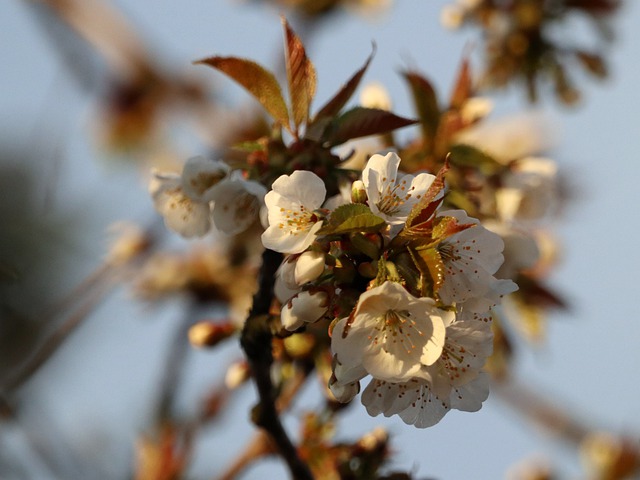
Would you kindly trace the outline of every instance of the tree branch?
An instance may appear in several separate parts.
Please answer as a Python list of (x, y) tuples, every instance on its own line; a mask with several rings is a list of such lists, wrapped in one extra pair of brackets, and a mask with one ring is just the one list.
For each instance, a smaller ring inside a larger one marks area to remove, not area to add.
[(275, 273), (283, 257), (279, 253), (266, 249), (262, 258), (263, 262), (260, 274), (259, 289), (255, 296), (252, 310), (242, 332), (240, 341), (249, 363), (257, 390), (259, 401), (254, 410), (254, 422), (269, 434), (278, 451), (285, 461), (294, 480), (313, 480), (313, 476), (305, 463), (299, 457), (296, 449), (283, 426), (276, 407), (276, 396), (271, 380), (271, 366), (273, 362), (272, 349), (272, 342), (273, 334), (271, 330), (269, 312), (272, 299)]

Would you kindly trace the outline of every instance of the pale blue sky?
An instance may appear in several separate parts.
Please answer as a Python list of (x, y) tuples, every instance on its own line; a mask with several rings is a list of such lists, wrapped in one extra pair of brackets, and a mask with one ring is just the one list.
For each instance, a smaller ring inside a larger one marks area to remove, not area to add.
[[(522, 355), (518, 370), (522, 381), (551, 394), (598, 427), (640, 432), (640, 384), (637, 374), (640, 364), (640, 322), (637, 317), (639, 257), (637, 252), (640, 163), (640, 66), (637, 61), (640, 50), (640, 4), (629, 0), (616, 28), (619, 38), (611, 54), (612, 78), (601, 85), (580, 77), (580, 84), (586, 88), (584, 105), (570, 112), (545, 103), (562, 136), (552, 155), (579, 194), (561, 223), (552, 227), (563, 243), (563, 261), (550, 281), (571, 301), (572, 312), (551, 317), (548, 344)], [(40, 413), (58, 430), (57, 441), (91, 460), (99, 446), (102, 452), (96, 459), (102, 466), (104, 478), (120, 478), (137, 429), (144, 427), (146, 398), (153, 390), (164, 347), (179, 315), (179, 304), (155, 311), (130, 301), (126, 290), (113, 297), (26, 388), (39, 393), (39, 401), (29, 405), (26, 412)], [(92, 212), (83, 218), (83, 235), (61, 249), (80, 259), (75, 274), (78, 280), (97, 264), (105, 247), (103, 232), (109, 223), (122, 218), (145, 220), (151, 217), (150, 203), (137, 175), (94, 156), (89, 139), (92, 105), (63, 74), (59, 58), (21, 1), (11, 0), (0, 3), (1, 137), (30, 143), (53, 122), (67, 138), (53, 209)], [(397, 71), (413, 65), (429, 75), (441, 92), (447, 92), (469, 34), (445, 32), (437, 21), (443, 1), (402, 0), (377, 22), (351, 16), (341, 17), (316, 34), (307, 49), (318, 69), (318, 104), (328, 97), (367, 58), (374, 40), (378, 51), (365, 80), (382, 82), (390, 88), (397, 113), (411, 115), (407, 93)], [(370, 418), (358, 403), (338, 431), (346, 438), (381, 424), (394, 433), (395, 466), (442, 479), (500, 479), (509, 466), (537, 452), (548, 456), (577, 478), (574, 453), (533, 430), (494, 396), (475, 414), (452, 412), (438, 425), (423, 431), (405, 425), (398, 419)], [(220, 76), (189, 64), (192, 60), (214, 54), (244, 56), (272, 66), (281, 52), (281, 27), (277, 10), (227, 1), (123, 0), (119, 3), (162, 58), (175, 69), (194, 70), (215, 82), (235, 101), (248, 101), (248, 97)], [(232, 410), (236, 421), (229, 418), (208, 431), (195, 462), (194, 478), (209, 478), (242, 444), (249, 431), (244, 421), (254, 394), (247, 389)], [(204, 385), (221, 376), (226, 360), (219, 355), (199, 354), (194, 356), (183, 401), (187, 406)], [(518, 111), (526, 105), (519, 95), (495, 96), (498, 114)], [(53, 170), (51, 152), (41, 148), (42, 190)], [(18, 432), (0, 429), (0, 443), (20, 451)], [(294, 409), (294, 414), (317, 405), (314, 395), (306, 394)], [(261, 473), (279, 469), (271, 464), (248, 473), (247, 479), (264, 478)], [(30, 425), (37, 431), (45, 425)]]

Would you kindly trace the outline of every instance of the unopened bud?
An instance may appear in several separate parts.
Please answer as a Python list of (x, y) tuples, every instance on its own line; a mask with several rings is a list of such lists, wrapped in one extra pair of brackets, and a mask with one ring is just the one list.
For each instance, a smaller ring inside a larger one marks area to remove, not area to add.
[(364, 183), (360, 180), (353, 181), (351, 192), (351, 197), (352, 203), (358, 203), (363, 204), (367, 202), (367, 195)]
[(302, 291), (292, 297), (282, 309), (281, 314), (281, 322), (284, 328), (288, 330), (293, 331), (299, 328), (305, 323), (311, 323), (317, 321), (327, 312), (328, 306), (328, 297), (326, 293), (320, 292), (311, 293), (310, 291)]
[(239, 361), (230, 365), (227, 370), (225, 377), (225, 385), (231, 390), (235, 389), (237, 388), (248, 380), (250, 376), (250, 369), (248, 364), (244, 361)]
[(189, 330), (188, 335), (191, 344), (196, 347), (212, 347), (233, 335), (236, 331), (236, 327), (231, 323), (224, 323), (220, 324), (207, 321), (201, 321), (192, 326)]
[(329, 382), (329, 389), (337, 401), (341, 403), (348, 403), (358, 394), (360, 390), (360, 386), (359, 381), (354, 382), (346, 384), (342, 384), (338, 382), (335, 376), (332, 376)]
[(314, 281), (323, 273), (325, 265), (325, 256), (324, 252), (308, 251), (301, 254), (295, 262), (295, 268), (294, 272), (295, 282), (299, 285)]

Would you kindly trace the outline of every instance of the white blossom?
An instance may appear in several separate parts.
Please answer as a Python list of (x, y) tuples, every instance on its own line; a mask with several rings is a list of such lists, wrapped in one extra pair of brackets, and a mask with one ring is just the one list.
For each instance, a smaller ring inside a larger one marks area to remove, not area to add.
[(208, 193), (207, 198), (213, 202), (213, 223), (217, 229), (228, 235), (235, 235), (244, 231), (258, 219), (267, 189), (258, 182), (245, 180), (240, 171), (234, 171), (230, 177), (222, 181)]
[(265, 197), (265, 202), (268, 209), (268, 216), (269, 226), (262, 236), (263, 245), (267, 248), (284, 253), (301, 253), (314, 242), (317, 232), (322, 226), (322, 222), (314, 212), (321, 207), (326, 195), (326, 189), (323, 181), (312, 172), (299, 170), (294, 172), (290, 175), (284, 175), (278, 178), (272, 185), (272, 189)]
[(404, 224), (413, 206), (417, 203), (436, 177), (426, 173), (422, 173), (415, 176), (411, 175), (399, 175), (398, 170), (400, 159), (397, 154), (391, 152), (384, 156), (376, 154), (371, 157), (363, 171), (362, 178), (366, 191), (369, 205), (373, 213), (384, 219), (391, 225), (400, 225)]
[(415, 297), (397, 282), (386, 282), (381, 285), (373, 288), (362, 294), (354, 311), (350, 317), (339, 320), (333, 328), (331, 347), (341, 363), (348, 369), (361, 365), (367, 373), (381, 380), (400, 382), (422, 375), (422, 367), (433, 364), (442, 353), (445, 333), (444, 320), (454, 314), (437, 308), (433, 299)]
[(472, 312), (460, 312), (458, 318), (454, 321), (447, 320), (446, 339), (442, 354), (433, 365), (424, 367), (426, 375), (421, 378), (415, 377), (403, 382), (395, 382), (385, 381), (374, 377), (363, 392), (362, 401), (370, 415), (375, 416), (382, 413), (386, 416), (399, 415), (405, 423), (421, 428), (432, 426), (439, 422), (451, 408), (470, 412), (479, 410), (489, 394), (488, 376), (481, 369), (492, 350), (492, 337), (489, 315), (479, 315)]
[(557, 166), (555, 162), (549, 159), (536, 157), (527, 157), (516, 162), (512, 170), (504, 177), (502, 186), (496, 193), (496, 206), (498, 214), (502, 220), (507, 221), (538, 220), (551, 211), (558, 203), (558, 197), (556, 180)]
[(500, 236), (488, 230), (481, 225), (478, 220), (470, 217), (462, 210), (442, 211), (439, 216), (448, 216), (456, 218), (460, 224), (474, 224), (475, 226), (457, 233), (445, 239), (439, 244), (438, 249), (445, 267), (443, 282), (438, 292), (438, 296), (443, 303), (450, 305), (455, 304), (460, 305), (465, 304), (466, 308), (476, 312), (485, 312), (494, 305), (499, 303), (502, 296), (517, 290), (517, 286), (510, 280), (497, 279), (494, 275), (503, 263), (503, 253), (504, 243)]

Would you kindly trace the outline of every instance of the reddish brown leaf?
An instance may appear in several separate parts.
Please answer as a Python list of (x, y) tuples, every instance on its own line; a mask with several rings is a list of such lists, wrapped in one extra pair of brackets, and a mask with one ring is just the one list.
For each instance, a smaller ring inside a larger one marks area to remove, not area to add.
[(457, 80), (450, 101), (451, 108), (456, 109), (461, 108), (464, 103), (473, 93), (471, 73), (469, 62), (468, 58), (464, 58), (460, 67)]
[(445, 175), (450, 168), (448, 158), (447, 156), (445, 163), (436, 176), (436, 177), (425, 194), (418, 203), (414, 206), (409, 215), (406, 222), (407, 227), (413, 227), (428, 221), (433, 215), (437, 207), (440, 203), (441, 199), (436, 199), (445, 186)]
[(384, 110), (361, 107), (356, 107), (346, 112), (329, 125), (325, 141), (332, 145), (338, 145), (352, 139), (373, 135), (386, 133), (399, 128), (416, 124), (416, 120), (400, 117), (388, 111)]
[(202, 64), (210, 66), (220, 71), (228, 76), (242, 86), (257, 99), (260, 103), (275, 120), (282, 124), (283, 127), (290, 131), (288, 111), (279, 85), (274, 75), (270, 72), (255, 62), (245, 59), (234, 57), (220, 57), (219, 56), (206, 58), (193, 63), (198, 64)]
[(375, 54), (375, 45), (374, 43), (372, 52), (364, 64), (341, 88), (320, 110), (315, 116), (314, 121), (327, 117), (332, 117), (338, 114), (354, 93)]
[(436, 133), (440, 118), (440, 110), (438, 105), (436, 92), (430, 82), (418, 72), (409, 71), (402, 73), (410, 86), (412, 93), (417, 114), (421, 122), (424, 137), (430, 144)]
[(292, 116), (294, 124), (296, 129), (309, 118), (309, 108), (316, 91), (316, 72), (312, 62), (308, 59), (304, 46), (299, 38), (291, 28), (283, 16), (282, 20), (285, 31), (286, 41), (285, 49), (286, 57), (286, 65)]

